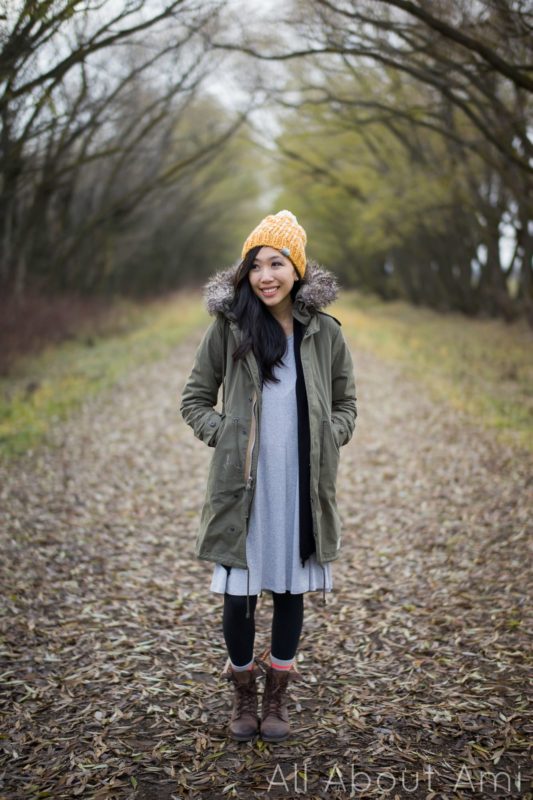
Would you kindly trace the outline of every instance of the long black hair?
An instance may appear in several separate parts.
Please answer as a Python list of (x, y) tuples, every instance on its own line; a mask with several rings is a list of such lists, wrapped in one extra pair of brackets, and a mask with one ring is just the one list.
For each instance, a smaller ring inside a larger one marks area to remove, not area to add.
[[(254, 354), (258, 363), (263, 381), (280, 382), (273, 374), (274, 367), (280, 365), (287, 348), (287, 341), (285, 332), (273, 315), (255, 294), (251, 287), (248, 276), (257, 254), (263, 246), (257, 246), (249, 250), (235, 273), (234, 282), (234, 296), (231, 307), (242, 334), (242, 341), (235, 351), (233, 357), (234, 361), (244, 357), (251, 349)], [(291, 291), (291, 299), (294, 300), (301, 285), (301, 279), (297, 278)]]

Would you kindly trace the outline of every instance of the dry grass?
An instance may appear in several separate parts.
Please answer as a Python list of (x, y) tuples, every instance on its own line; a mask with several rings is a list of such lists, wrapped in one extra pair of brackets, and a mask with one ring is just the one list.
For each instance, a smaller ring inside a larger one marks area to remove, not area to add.
[(357, 345), (368, 350), (391, 364), (400, 364), (407, 374), (422, 383), (436, 401), (446, 402), (453, 408), (490, 429), (499, 441), (522, 447), (533, 453), (533, 330), (522, 320), (508, 325), (499, 320), (469, 318), (457, 313), (441, 314), (432, 310), (416, 308), (403, 302), (384, 303), (354, 292), (346, 292), (331, 312), (339, 317)]
[(85, 335), (87, 320), (77, 329), (76, 336), (60, 343), (49, 344), (37, 355), (18, 358), (13, 364), (9, 374), (0, 379), (0, 455), (11, 457), (24, 453), (45, 441), (54, 423), (69, 416), (87, 398), (110, 387), (130, 370), (141, 364), (160, 358), (196, 327), (204, 324), (207, 316), (197, 303), (197, 296), (186, 292), (181, 292), (164, 299), (140, 305), (127, 304), (115, 304), (112, 320), (108, 313), (102, 320), (100, 329), (93, 327), (90, 335)]

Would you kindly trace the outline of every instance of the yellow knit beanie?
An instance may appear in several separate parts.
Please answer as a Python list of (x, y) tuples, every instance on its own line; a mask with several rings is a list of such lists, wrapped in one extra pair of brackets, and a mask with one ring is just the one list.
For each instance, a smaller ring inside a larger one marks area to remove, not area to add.
[(306, 261), (305, 247), (307, 240), (306, 232), (298, 222), (294, 214), (287, 210), (282, 210), (275, 214), (266, 216), (249, 235), (243, 246), (241, 255), (243, 259), (248, 251), (256, 246), (269, 246), (279, 250), (284, 255), (290, 258), (301, 278), (305, 277)]

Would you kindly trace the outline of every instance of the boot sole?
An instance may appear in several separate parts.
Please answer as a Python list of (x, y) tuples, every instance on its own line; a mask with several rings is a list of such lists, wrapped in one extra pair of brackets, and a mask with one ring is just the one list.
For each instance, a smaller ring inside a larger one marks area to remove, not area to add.
[(244, 736), (239, 736), (230, 732), (229, 735), (232, 740), (237, 741), (250, 741), (257, 737), (258, 736), (258, 732), (254, 732), (253, 734)]
[(283, 741), (290, 737), (291, 733), (290, 732), (286, 734), (281, 736), (276, 737), (266, 736), (265, 735), (261, 733), (261, 738), (266, 742), (278, 742)]

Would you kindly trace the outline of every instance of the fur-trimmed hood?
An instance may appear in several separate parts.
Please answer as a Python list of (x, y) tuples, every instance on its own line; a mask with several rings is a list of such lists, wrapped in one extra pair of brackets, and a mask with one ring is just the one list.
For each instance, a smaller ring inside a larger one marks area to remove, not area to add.
[[(308, 261), (304, 278), (296, 296), (294, 303), (303, 312), (313, 313), (318, 311), (335, 301), (339, 289), (336, 277), (330, 272), (313, 261)], [(218, 314), (227, 315), (234, 296), (233, 280), (239, 265), (237, 264), (218, 272), (205, 284), (203, 293), (205, 305), (209, 313), (214, 316)]]

